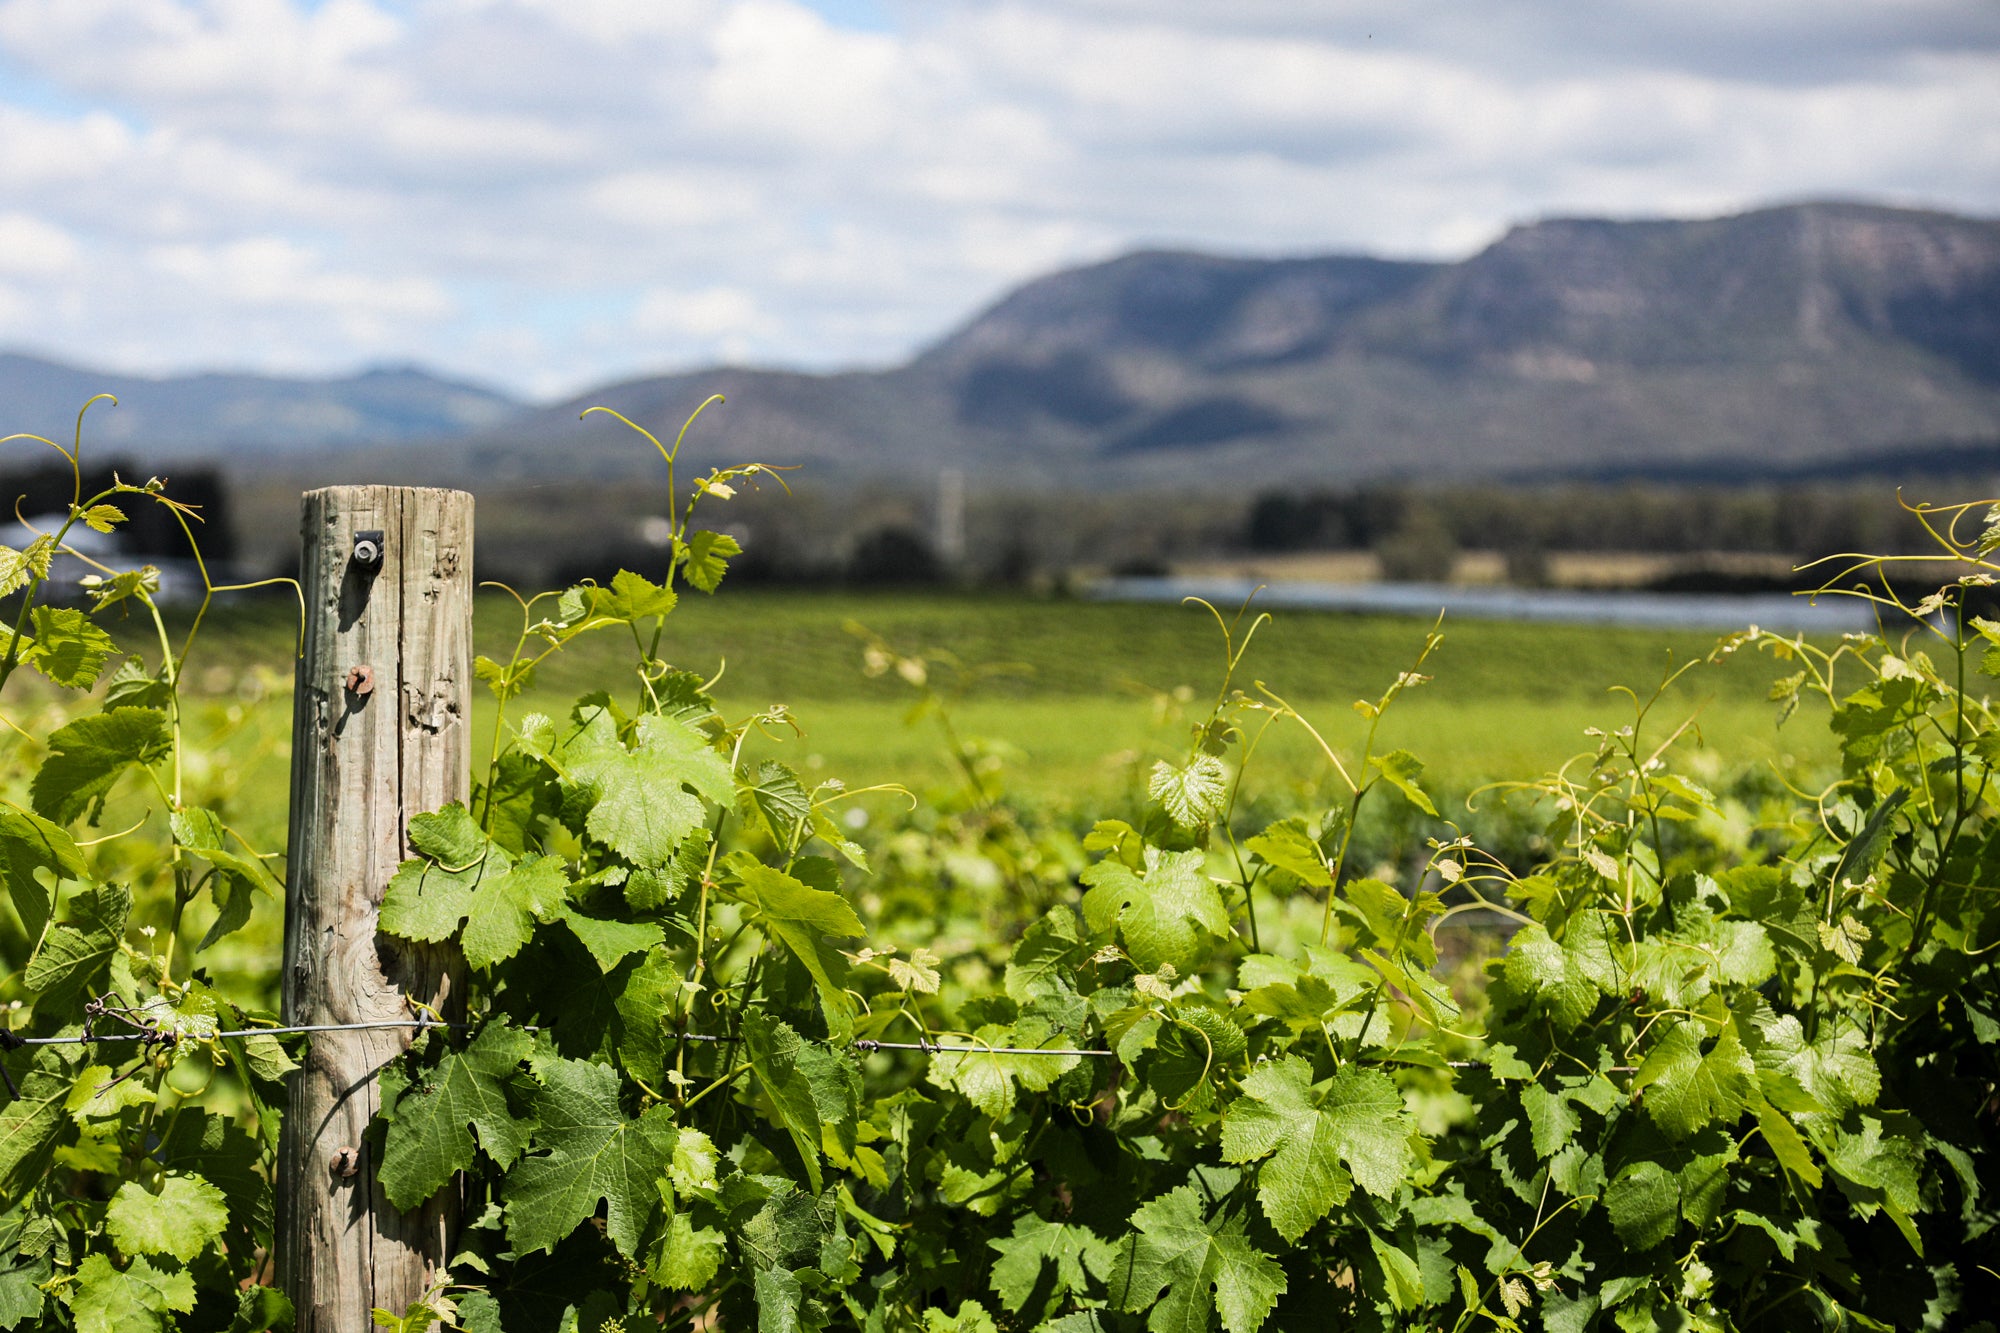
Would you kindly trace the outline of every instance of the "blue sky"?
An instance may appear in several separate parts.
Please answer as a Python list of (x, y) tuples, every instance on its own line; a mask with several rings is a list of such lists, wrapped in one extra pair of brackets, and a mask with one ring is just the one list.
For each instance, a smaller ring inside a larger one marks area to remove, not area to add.
[(0, 0), (0, 346), (150, 373), (222, 367), (319, 374), (410, 360), (546, 397), (622, 376), (725, 360), (821, 368), (897, 361), (1021, 279), (1150, 244), (1260, 254), (1350, 251), (1454, 258), (1518, 223), (1553, 214), (1697, 216), (1828, 195), (2000, 215), (2000, 6), (1981, 0), (1598, 0), (1588, 7), (1552, 0), (484, 0)]

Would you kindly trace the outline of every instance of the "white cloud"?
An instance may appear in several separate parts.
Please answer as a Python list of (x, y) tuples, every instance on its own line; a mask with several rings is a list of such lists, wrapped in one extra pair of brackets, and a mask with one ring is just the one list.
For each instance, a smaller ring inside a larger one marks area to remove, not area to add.
[(541, 392), (717, 357), (834, 366), (903, 356), (1015, 280), (1143, 243), (1270, 253), (1362, 248), (1391, 254), (1460, 255), (1522, 219), (1553, 213), (1701, 213), (1816, 195), (1865, 196), (2000, 213), (2000, 9), (1981, 0), (1764, 0), (1611, 0), (1583, 11), (1556, 0), (1378, 0), (903, 0), (892, 31), (850, 31), (789, 0), (0, 0), (0, 61), (56, 96), (0, 95), (0, 337), (68, 356), (158, 370), (221, 364), (336, 371), (370, 360), (412, 358)]
[(0, 274), (11, 276), (47, 277), (69, 274), (78, 266), (83, 249), (70, 233), (39, 218), (18, 211), (0, 213)]

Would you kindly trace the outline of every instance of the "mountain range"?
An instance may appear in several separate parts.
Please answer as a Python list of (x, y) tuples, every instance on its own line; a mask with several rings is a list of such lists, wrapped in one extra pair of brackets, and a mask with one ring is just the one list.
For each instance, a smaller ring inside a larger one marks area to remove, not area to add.
[(127, 453), (145, 462), (172, 462), (191, 457), (268, 467), (332, 449), (457, 438), (521, 414), (527, 405), (493, 390), (445, 378), (411, 366), (380, 367), (342, 378), (286, 378), (243, 373), (214, 373), (156, 378), (91, 370), (18, 353), (0, 352), (0, 430), (35, 432), (69, 444), (79, 408), (94, 395), (108, 392), (118, 399), (118, 407), (96, 406), (89, 413), (86, 440), (94, 453)]
[[(303, 386), (222, 375), (133, 386), (130, 438), (165, 444), (199, 437), (170, 407), (201, 387), (220, 441), (296, 451), (320, 429), (320, 447), (401, 442), (358, 458), (384, 479), (616, 478), (651, 471), (658, 458), (608, 418), (577, 419), (587, 405), (609, 405), (657, 432), (673, 430), (708, 393), (729, 397), (689, 438), (700, 463), (746, 458), (807, 465), (823, 481), (902, 476), (925, 483), (946, 467), (998, 486), (1201, 487), (1477, 478), (1838, 475), (1942, 458), (2000, 467), (2000, 221), (1851, 203), (1808, 203), (1701, 221), (1548, 220), (1521, 226), (1463, 262), (1410, 262), (1351, 256), (1263, 259), (1151, 250), (1029, 281), (899, 367), (831, 374), (723, 367), (613, 383), (552, 406), (519, 407), (497, 394), (403, 370)], [(0, 400), (12, 406), (23, 378), (73, 411), (77, 390), (16, 358), (0, 358)]]

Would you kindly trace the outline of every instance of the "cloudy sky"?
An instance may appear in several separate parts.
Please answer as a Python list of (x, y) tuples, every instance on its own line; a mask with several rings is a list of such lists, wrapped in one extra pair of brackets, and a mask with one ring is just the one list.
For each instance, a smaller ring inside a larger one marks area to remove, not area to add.
[(1084, 0), (0, 0), (0, 346), (149, 373), (223, 367), (326, 374), (408, 359), (538, 396), (574, 391), (616, 376), (718, 360), (828, 367), (898, 360), (1021, 278), (1144, 244), (1268, 254), (1360, 250), (1398, 256), (1463, 256), (1518, 222), (1552, 214), (1703, 215), (1805, 197), (1859, 197), (2000, 216), (2000, 3), (1989, 0)]

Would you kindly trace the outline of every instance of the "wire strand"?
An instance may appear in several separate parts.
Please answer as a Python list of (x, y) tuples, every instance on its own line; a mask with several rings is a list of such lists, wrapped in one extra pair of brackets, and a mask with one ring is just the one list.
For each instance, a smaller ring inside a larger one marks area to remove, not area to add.
[[(263, 1035), (287, 1035), (345, 1031), (450, 1029), (471, 1031), (479, 1025), (426, 1018), (372, 1021), (363, 1023), (290, 1025), (206, 1032), (174, 1031), (117, 1033), (24, 1038), (0, 1029), (0, 1050), (34, 1046), (79, 1045), (104, 1042), (134, 1042), (153, 1045), (178, 1043), (182, 1039), (215, 1040)], [(1116, 1051), (1096, 1048), (1007, 1047), (929, 1042), (899, 1042), (856, 1038), (847, 1047), (858, 1052), (911, 1051), (929, 1054), (969, 1054), (1116, 1058)], [(740, 1037), (701, 1033), (670, 1034), (677, 1041), (735, 1044), (743, 1041)], [(1443, 1061), (1444, 1066), (1455, 1069), (1484, 1067), (1481, 1061)], [(544, 1030), (536, 1026), (525, 1026), (518, 1030), (533, 1032)]]

